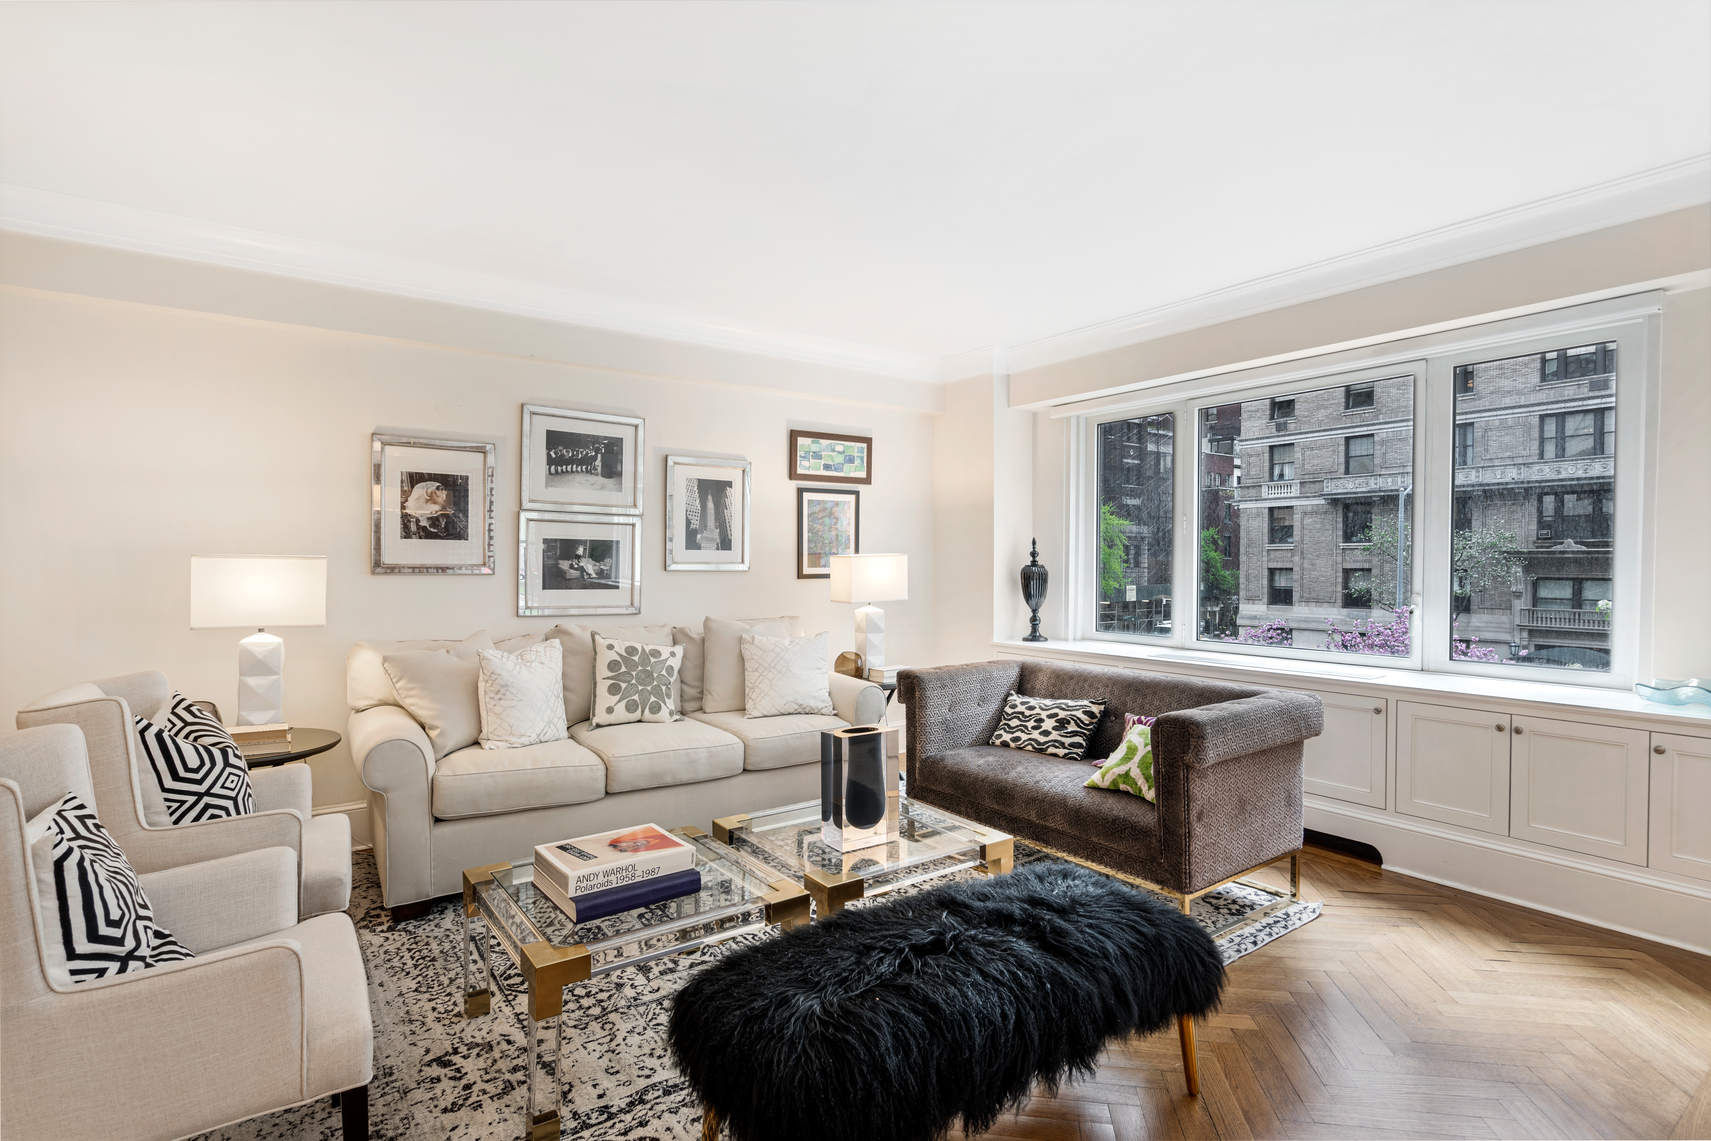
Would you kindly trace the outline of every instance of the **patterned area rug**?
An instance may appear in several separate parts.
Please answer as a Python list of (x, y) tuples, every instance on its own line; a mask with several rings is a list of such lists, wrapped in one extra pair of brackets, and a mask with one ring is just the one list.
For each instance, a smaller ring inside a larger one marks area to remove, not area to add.
[[(459, 903), (445, 899), (420, 919), (393, 924), (382, 906), (372, 854), (364, 852), (355, 859), (352, 909), (370, 982), (376, 1039), (376, 1071), (370, 1094), (371, 1137), (376, 1141), (425, 1141), (436, 1138), (511, 1141), (521, 1135), (523, 1058), (521, 978), (502, 951), (493, 951), (496, 990), (491, 1015), (472, 1020), (462, 1018)], [(771, 937), (758, 935), (610, 974), (572, 988), (565, 994), (563, 1135), (583, 1141), (692, 1141), (699, 1137), (700, 1111), (670, 1062), (663, 1040), (669, 1000), (688, 973), (743, 942)], [(1291, 904), (1229, 936), (1217, 934), (1277, 900), (1263, 891), (1233, 884), (1195, 902), (1193, 916), (1215, 934), (1227, 964), (1320, 915), (1321, 903)], [(339, 1141), (339, 1112), (326, 1099), (204, 1135), (201, 1141)], [(1018, 863), (1049, 857), (1017, 842)]]

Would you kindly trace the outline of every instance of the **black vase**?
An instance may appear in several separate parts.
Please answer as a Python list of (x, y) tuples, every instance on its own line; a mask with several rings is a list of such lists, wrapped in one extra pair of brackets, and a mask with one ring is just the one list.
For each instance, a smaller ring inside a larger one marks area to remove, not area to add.
[(1040, 632), (1039, 608), (1045, 600), (1048, 582), (1048, 570), (1038, 562), (1037, 539), (1031, 541), (1030, 562), (1019, 571), (1023, 600), (1030, 609), (1030, 631), (1022, 640), (1028, 642), (1042, 642), (1047, 640)]

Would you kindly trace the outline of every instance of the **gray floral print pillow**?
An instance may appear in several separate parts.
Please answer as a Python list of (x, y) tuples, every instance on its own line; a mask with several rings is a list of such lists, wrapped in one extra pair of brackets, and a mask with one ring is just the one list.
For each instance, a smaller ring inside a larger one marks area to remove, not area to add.
[(625, 642), (594, 634), (595, 658), (595, 687), (591, 718), (594, 727), (640, 722), (670, 722), (678, 719), (678, 684), (683, 652), (683, 646), (664, 646)]

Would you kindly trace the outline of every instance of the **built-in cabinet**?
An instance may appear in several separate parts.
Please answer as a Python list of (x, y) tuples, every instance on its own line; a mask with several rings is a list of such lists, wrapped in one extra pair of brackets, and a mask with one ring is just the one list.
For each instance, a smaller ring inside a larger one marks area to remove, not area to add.
[(1510, 751), (1511, 719), (1507, 714), (1413, 702), (1398, 702), (1396, 812), (1503, 835), (1510, 831)]
[(1511, 820), (1509, 833), (1512, 837), (1643, 866), (1647, 861), (1647, 831), (1649, 767), (1646, 731), (1516, 715), (1512, 720), (1510, 763), (1511, 781)]
[(1649, 863), (1652, 868), (1711, 880), (1711, 739), (1668, 734), (1652, 734), (1650, 764), (1650, 813), (1651, 817)]
[(1314, 690), (1313, 695), (1322, 699), (1324, 727), (1322, 734), (1307, 741), (1304, 747), (1304, 789), (1310, 793), (1381, 809), (1386, 807), (1386, 783), (1388, 730), (1387, 700), (1380, 698)]

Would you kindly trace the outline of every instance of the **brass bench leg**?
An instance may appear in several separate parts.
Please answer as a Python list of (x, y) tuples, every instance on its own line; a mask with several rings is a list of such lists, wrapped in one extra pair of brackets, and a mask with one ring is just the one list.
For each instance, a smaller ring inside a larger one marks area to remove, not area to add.
[(721, 1126), (716, 1112), (710, 1108), (704, 1108), (701, 1135), (702, 1141), (716, 1141), (720, 1133)]
[(1195, 1097), (1199, 1096), (1199, 1084), (1197, 1066), (1195, 1032), (1192, 1018), (1187, 1015), (1179, 1015), (1178, 1020), (1181, 1050), (1188, 1094)]

